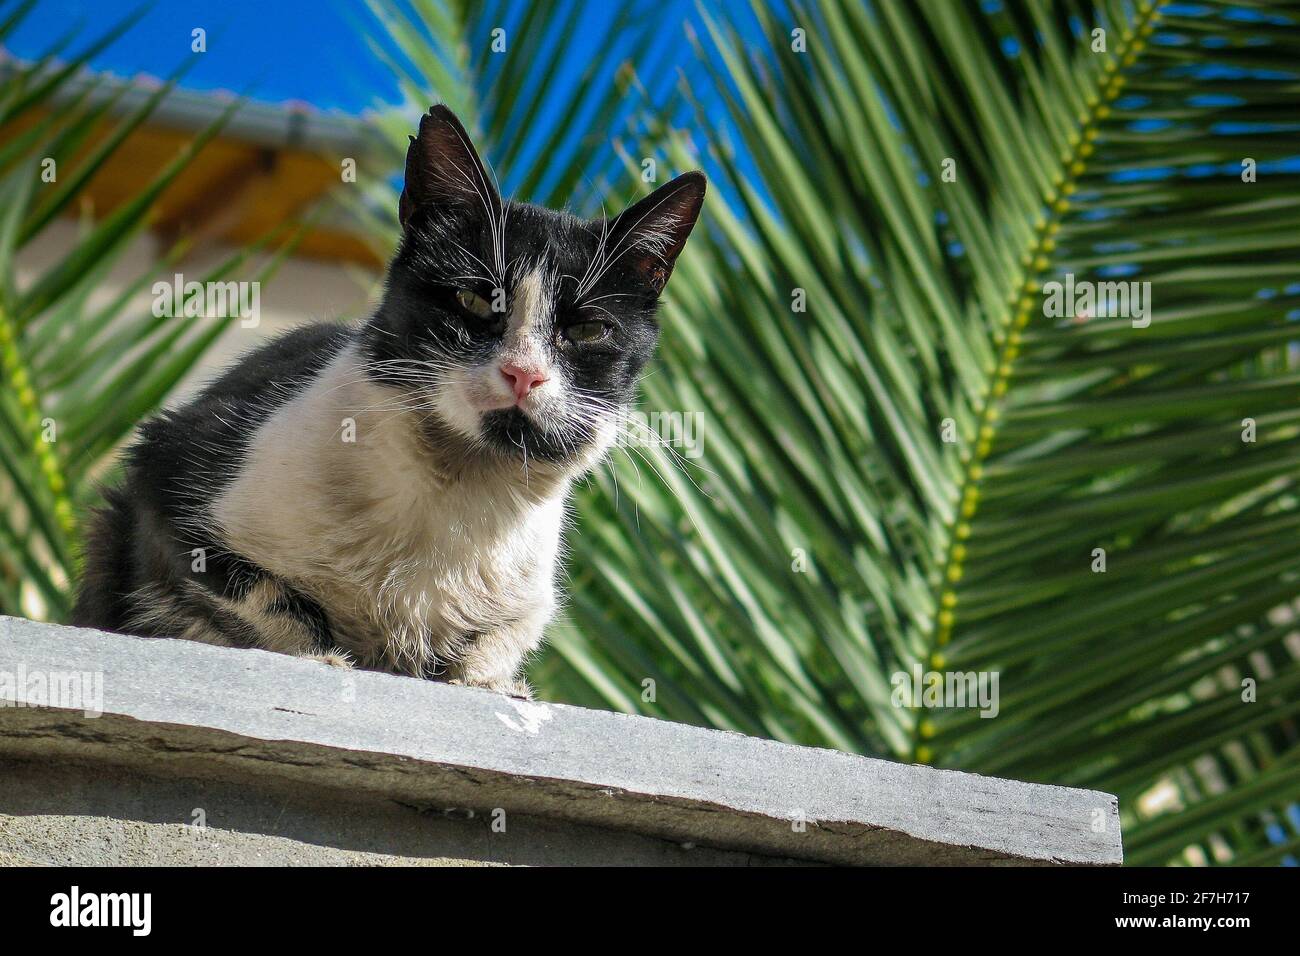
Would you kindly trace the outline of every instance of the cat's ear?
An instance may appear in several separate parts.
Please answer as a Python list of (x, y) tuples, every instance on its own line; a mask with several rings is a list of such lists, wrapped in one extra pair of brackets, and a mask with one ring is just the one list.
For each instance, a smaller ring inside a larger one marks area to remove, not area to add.
[(421, 118), (418, 135), (411, 138), (406, 159), (404, 187), (399, 202), (399, 221), (405, 230), (416, 211), (425, 207), (456, 207), (485, 213), (490, 219), (499, 216), (501, 203), (499, 195), (460, 121), (445, 105), (435, 105)]
[(700, 213), (706, 189), (706, 179), (702, 172), (694, 171), (679, 176), (620, 213), (611, 223), (607, 248), (627, 266), (635, 277), (650, 286), (655, 295), (662, 292), (672, 272), (676, 259), (684, 247)]

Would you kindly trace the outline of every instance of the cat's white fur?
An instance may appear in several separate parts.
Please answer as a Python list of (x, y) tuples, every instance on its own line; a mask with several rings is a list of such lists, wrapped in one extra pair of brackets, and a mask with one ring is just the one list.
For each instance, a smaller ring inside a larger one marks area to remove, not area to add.
[[(517, 676), (526, 655), (537, 646), (558, 601), (555, 581), (570, 482), (599, 459), (613, 439), (612, 421), (579, 462), (564, 467), (485, 454), (447, 462), (421, 436), (419, 420), (432, 414), (468, 441), (477, 440), (480, 411), (512, 404), (515, 396), (498, 369), (504, 358), (538, 367), (549, 378), (524, 400), (523, 410), (542, 421), (566, 402), (567, 384), (547, 365), (541, 337), (550, 325), (550, 278), (537, 269), (516, 290), (502, 349), (490, 365), (447, 376), (436, 394), (422, 401), (377, 384), (365, 374), (357, 348), (347, 346), (302, 393), (274, 412), (255, 434), (238, 476), (212, 506), (213, 520), (232, 549), (313, 597), (324, 607), (339, 648), (333, 658), (393, 672), (427, 676), (439, 672), (458, 682), (527, 695)], [(270, 628), (280, 651), (312, 655), (310, 636), (278, 633), (268, 606), (275, 596), (252, 594), (239, 614)]]

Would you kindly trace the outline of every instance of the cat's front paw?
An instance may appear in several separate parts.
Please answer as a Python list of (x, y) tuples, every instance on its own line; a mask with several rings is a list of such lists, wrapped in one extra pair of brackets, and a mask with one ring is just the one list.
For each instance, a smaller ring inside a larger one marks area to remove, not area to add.
[(532, 701), (534, 697), (532, 689), (524, 679), (495, 679), (479, 681), (454, 678), (447, 681), (450, 685), (477, 687), (519, 699)]
[(353, 669), (354, 661), (348, 652), (336, 647), (324, 653), (303, 655), (305, 659), (321, 662), (333, 667), (344, 669)]
[(498, 692), (505, 694), (511, 697), (523, 700), (530, 701), (534, 699), (534, 693), (530, 685), (524, 679), (519, 679), (503, 682), (500, 687), (491, 688)]

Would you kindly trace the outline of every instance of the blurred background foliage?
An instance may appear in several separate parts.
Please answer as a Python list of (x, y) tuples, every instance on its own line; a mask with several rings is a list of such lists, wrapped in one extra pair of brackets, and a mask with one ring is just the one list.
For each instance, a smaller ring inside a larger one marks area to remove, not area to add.
[[(74, 241), (20, 288), (16, 279), (19, 256), (60, 216), (77, 215), (85, 186), (171, 93), (190, 63), (186, 62), (129, 111), (120, 109), (124, 87), (108, 92), (96, 78), (83, 82), (82, 67), (134, 26), (138, 13), (85, 40), (72, 28), (29, 64), (0, 63), (0, 384), (0, 494), (0, 611), (16, 613), (33, 604), (56, 620), (68, 613), (77, 549), (77, 517), (97, 500), (96, 481), (105, 476), (120, 444), (143, 417), (156, 409), (227, 329), (227, 323), (141, 313), (131, 302), (190, 247), (186, 238), (177, 238), (160, 261), (137, 271), (109, 302), (94, 301), (95, 292), (129, 247), (148, 227), (158, 199), (240, 106), (234, 101), (139, 190), (102, 218), (83, 217)], [(254, 268), (247, 268), (266, 242), (236, 250), (200, 281), (217, 280), (236, 273), (252, 278), (268, 278), (286, 248)], [(34, 2), (0, 5), (0, 45), (35, 7)]]
[[(371, 124), (383, 168), (396, 174), (415, 115), (441, 101), (465, 117), (508, 195), (596, 216), (654, 187), (640, 176), (650, 158), (658, 183), (697, 165), (711, 173), (710, 200), (666, 293), (662, 350), (644, 384), (643, 409), (701, 414), (702, 457), (652, 443), (623, 448), (581, 489), (568, 569), (568, 606), (531, 673), (544, 697), (903, 760), (1118, 793), (1129, 863), (1294, 864), (1300, 844), (1300, 548), (1297, 320), (1300, 315), (1300, 24), (1288, 4), (1097, 0), (946, 0), (708, 5), (676, 18), (648, 4), (620, 4), (576, 69), (567, 37), (592, 15), (588, 3), (373, 2), (355, 17), (406, 103), (378, 108)], [(159, 349), (147, 366), (193, 360), (158, 320), (78, 315), (76, 294), (112, 243), (103, 236), (33, 292), (4, 287), (1, 329), (5, 474), (21, 498), (0, 530), (5, 589), (35, 579), (58, 617), (87, 473), (167, 389), (168, 376), (131, 376), (139, 402), (111, 402), (123, 385), (77, 345), (111, 318)], [(31, 204), (32, 162), (81, 126), (70, 112), (24, 146), (0, 146), (0, 268), (48, 208)], [(1081, 280), (1151, 282), (1152, 320), (1043, 314), (1043, 284), (1069, 275)], [(892, 678), (917, 671), (998, 673), (1000, 713), (894, 706)], [(382, 174), (338, 193), (382, 256), (396, 241), (396, 179)], [(34, 443), (42, 416), (101, 419), (93, 435), (55, 453)], [(31, 98), (6, 77), (0, 110)], [(502, 28), (508, 52), (490, 50)]]

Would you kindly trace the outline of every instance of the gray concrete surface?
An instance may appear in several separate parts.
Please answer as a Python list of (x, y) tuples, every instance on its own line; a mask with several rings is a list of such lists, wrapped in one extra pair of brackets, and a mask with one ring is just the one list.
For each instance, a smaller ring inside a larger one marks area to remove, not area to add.
[[(465, 807), (416, 806), (373, 795), (275, 780), (148, 775), (137, 768), (80, 765), (0, 758), (0, 865), (295, 865), (400, 866), (580, 865), (729, 866), (780, 865), (793, 862), (754, 854), (685, 846), (670, 841), (513, 813), (501, 818)], [(497, 818), (505, 829), (492, 827)]]
[[(1116, 799), (1103, 793), (1017, 782), (802, 747), (639, 717), (515, 700), (479, 690), (328, 666), (265, 652), (125, 637), (0, 617), (0, 856), (36, 863), (624, 863), (751, 864), (788, 861), (853, 864), (1119, 864), (1122, 857)], [(103, 690), (102, 715), (86, 716), (86, 700), (40, 698), (40, 679), (82, 671)], [(193, 811), (202, 810), (204, 827), (192, 826)]]

